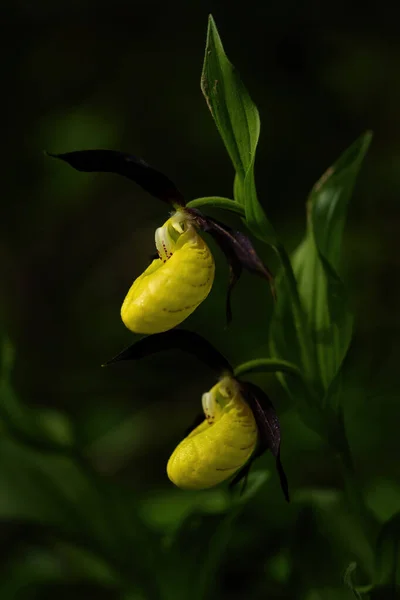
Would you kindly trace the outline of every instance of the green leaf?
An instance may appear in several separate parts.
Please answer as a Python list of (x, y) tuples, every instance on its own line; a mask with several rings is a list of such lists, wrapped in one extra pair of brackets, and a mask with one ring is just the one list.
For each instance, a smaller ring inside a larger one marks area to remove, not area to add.
[(302, 379), (294, 377), (282, 371), (276, 373), (277, 378), (299, 412), (304, 423), (319, 434), (321, 428), (320, 415), (311, 396), (312, 391), (309, 384), (312, 377), (311, 368), (308, 363), (312, 363), (311, 354), (314, 348), (305, 346), (308, 332), (303, 325), (305, 315), (301, 314), (303, 310), (297, 304), (294, 295), (297, 291), (296, 283), (293, 277), (294, 291), (290, 285), (288, 274), (290, 263), (287, 269), (279, 274), (275, 281), (277, 292), (277, 300), (270, 326), (269, 341), (271, 356), (276, 360), (281, 360), (290, 364), (297, 365), (307, 383), (307, 387)]
[(249, 474), (248, 479), (246, 483), (245, 489), (233, 501), (233, 506), (238, 506), (243, 508), (244, 505), (256, 496), (261, 487), (267, 482), (270, 476), (270, 472), (265, 470), (261, 471), (255, 471)]
[(355, 141), (324, 174), (315, 185), (309, 197), (309, 205), (311, 209), (311, 225), (318, 250), (335, 271), (339, 270), (341, 255), (342, 238), (347, 214), (347, 208), (359, 171), (372, 139), (372, 133), (368, 131)]
[(369, 133), (360, 138), (333, 166), (314, 188), (310, 196), (306, 237), (296, 251), (291, 262), (282, 246), (277, 247), (283, 268), (276, 280), (277, 301), (270, 329), (270, 341), (271, 355), (297, 365), (301, 368), (308, 385), (308, 391), (298, 380), (278, 372), (277, 377), (300, 410), (303, 421), (317, 433), (321, 427), (320, 399), (324, 398), (325, 405), (336, 408), (340, 405), (341, 366), (351, 340), (353, 319), (348, 307), (344, 286), (336, 271), (339, 263), (341, 242), (348, 200), (371, 137)]
[(243, 184), (244, 186), (244, 180), (236, 173), (234, 179), (234, 183), (233, 187), (234, 197), (235, 201), (242, 205), (246, 204), (245, 203)]
[(254, 155), (248, 171), (247, 172), (244, 181), (243, 190), (245, 202), (245, 209), (246, 223), (252, 233), (261, 240), (269, 244), (274, 246), (279, 242), (273, 227), (267, 218), (261, 205), (258, 200), (256, 189), (254, 174), (254, 169), (255, 155)]
[(0, 516), (12, 520), (23, 520), (56, 526), (65, 533), (76, 535), (78, 540), (81, 536), (114, 543), (115, 533), (111, 528), (99, 495), (93, 485), (73, 462), (66, 458), (43, 455), (7, 440), (3, 440), (0, 446), (1, 452), (1, 488), (3, 492), (0, 497)]
[[(135, 492), (128, 490), (120, 491), (119, 486), (103, 479), (80, 462), (65, 457), (45, 455), (19, 445), (6, 439), (1, 439), (0, 447), (0, 520), (32, 524), (43, 529), (43, 538), (47, 540), (50, 533), (57, 541), (66, 541), (89, 551), (106, 562), (125, 579), (134, 578), (143, 589), (151, 590), (156, 584), (149, 574), (157, 561), (155, 556), (159, 546), (159, 540), (155, 541), (153, 534), (138, 517), (135, 508)], [(134, 547), (140, 548), (140, 555), (134, 558), (130, 553)]]
[(378, 584), (390, 587), (396, 591), (400, 585), (400, 511), (383, 525), (378, 538), (376, 552), (376, 576)]
[(239, 526), (237, 520), (247, 503), (252, 500), (269, 478), (269, 471), (257, 471), (249, 474), (247, 485), (243, 493), (238, 490), (227, 509), (219, 514), (212, 514), (201, 511), (194, 511), (190, 513), (176, 532), (166, 552), (166, 570), (164, 577), (168, 578), (168, 584), (162, 589), (169, 589), (170, 597), (176, 600), (185, 599), (189, 597), (195, 600), (201, 600), (214, 597), (214, 590), (220, 565), (226, 554), (235, 526), (235, 532)]
[(28, 407), (20, 400), (15, 392), (11, 383), (11, 375), (14, 358), (14, 350), (10, 341), (5, 337), (0, 345), (0, 416), (9, 432), (14, 438), (34, 448), (44, 452), (65, 453), (74, 443), (71, 423), (66, 416), (54, 410), (35, 410)]
[(348, 202), (354, 187), (357, 176), (371, 139), (369, 131), (357, 140), (326, 172), (315, 185), (308, 200), (308, 219), (306, 237), (293, 255), (293, 267), (297, 280), (300, 297), (307, 316), (312, 338), (316, 348), (316, 358), (320, 380), (326, 390), (335, 376), (348, 350), (352, 335), (353, 319), (348, 303), (345, 287), (338, 274), (340, 261), (343, 231), (346, 219)]
[(56, 555), (54, 551), (50, 552), (36, 546), (34, 550), (27, 548), (18, 559), (4, 561), (0, 577), (0, 596), (2, 600), (14, 600), (19, 597), (28, 600), (39, 597), (35, 593), (35, 588), (42, 583), (61, 581), (63, 574), (59, 559)]
[(236, 173), (234, 188), (235, 200), (245, 206), (246, 221), (249, 228), (255, 235), (264, 241), (272, 244), (276, 243), (276, 235), (271, 225), (267, 219), (257, 197), (254, 179), (254, 164), (256, 151), (260, 130), (260, 121), (258, 111), (246, 89), (237, 71), (226, 56), (217, 28), (213, 19), (210, 14), (208, 26), (206, 48), (201, 81), (201, 88), (215, 122), (235, 169)]
[(258, 111), (251, 99), (235, 68), (226, 56), (216, 25), (212, 16), (210, 15), (208, 25), (207, 38), (204, 63), (201, 80), (201, 88), (217, 127), (239, 177), (243, 180), (250, 167), (257, 145), (260, 128), (260, 121)]
[(320, 256), (311, 231), (309, 229), (305, 239), (298, 248), (293, 257), (293, 267), (297, 280), (300, 297), (305, 310), (312, 340), (316, 350), (317, 371), (325, 391), (334, 377), (348, 349), (351, 340), (353, 328), (353, 318), (348, 305), (346, 291), (343, 283), (327, 262)]
[(205, 560), (198, 575), (196, 588), (197, 592), (194, 596), (197, 600), (207, 599), (211, 596), (220, 564), (227, 550), (232, 535), (233, 527), (245, 506), (254, 497), (269, 478), (270, 474), (266, 471), (257, 471), (249, 474), (246, 488), (242, 494), (240, 494), (232, 501), (232, 506), (225, 516), (221, 518), (218, 524), (214, 526), (212, 535), (208, 536), (207, 546), (205, 556)]

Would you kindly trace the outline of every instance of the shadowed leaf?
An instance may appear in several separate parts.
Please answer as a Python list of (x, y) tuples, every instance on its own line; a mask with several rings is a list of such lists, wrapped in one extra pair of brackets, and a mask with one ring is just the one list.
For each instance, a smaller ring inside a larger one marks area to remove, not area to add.
[(198, 334), (185, 330), (176, 329), (165, 332), (144, 337), (124, 350), (105, 364), (105, 366), (122, 361), (138, 360), (162, 351), (177, 349), (187, 352), (193, 355), (220, 375), (225, 371), (232, 372), (232, 367), (224, 356), (214, 348), (214, 346)]
[(357, 140), (325, 173), (312, 189), (308, 202), (308, 227), (306, 237), (296, 252), (293, 260), (293, 264), (298, 283), (300, 296), (305, 309), (316, 348), (318, 365), (322, 383), (326, 389), (336, 374), (347, 352), (352, 336), (353, 318), (348, 306), (346, 290), (338, 274), (340, 263), (343, 232), (347, 214), (347, 208), (359, 170), (370, 143), (371, 133), (366, 133)]
[[(323, 397), (339, 370), (348, 350), (352, 336), (353, 318), (348, 306), (346, 289), (337, 272), (340, 261), (341, 244), (348, 204), (357, 176), (371, 139), (371, 134), (367, 133), (359, 138), (327, 171), (313, 188), (308, 201), (307, 230), (305, 237), (295, 252), (292, 261), (305, 322), (306, 342), (310, 344), (313, 375), (318, 396)], [(279, 275), (277, 279), (278, 299), (270, 330), (270, 344), (273, 355), (305, 367), (298, 325), (294, 318), (294, 304), (288, 277)], [(279, 378), (293, 399), (301, 399), (301, 404), (305, 406), (304, 393), (296, 381), (291, 381), (281, 373)], [(327, 395), (337, 406), (340, 396), (340, 378), (336, 383), (336, 393)], [(313, 428), (318, 428), (318, 419), (313, 417), (308, 424)]]
[(400, 512), (398, 512), (383, 525), (377, 540), (376, 555), (376, 565), (377, 579), (379, 584), (384, 585), (393, 590), (393, 594), (397, 589), (397, 595), (387, 596), (388, 599), (392, 597), (397, 599), (400, 586)]
[(166, 176), (146, 163), (145, 161), (130, 154), (118, 151), (101, 149), (95, 149), (93, 150), (84, 150), (58, 154), (47, 153), (49, 156), (63, 160), (78, 171), (89, 172), (105, 172), (112, 173), (124, 176), (138, 184), (146, 191), (153, 196), (172, 205), (184, 206), (185, 203), (182, 195), (171, 180)]
[(177, 588), (172, 590), (171, 598), (202, 600), (219, 596), (214, 594), (216, 585), (223, 571), (220, 565), (230, 550), (230, 544), (234, 545), (236, 520), (247, 505), (257, 494), (269, 478), (269, 472), (263, 471), (250, 474), (247, 488), (244, 493), (233, 498), (227, 510), (218, 514), (210, 514), (198, 511), (189, 515), (176, 532), (172, 543), (167, 552), (168, 559), (175, 553), (176, 558), (172, 565), (168, 565), (168, 572), (177, 575), (173, 580)]

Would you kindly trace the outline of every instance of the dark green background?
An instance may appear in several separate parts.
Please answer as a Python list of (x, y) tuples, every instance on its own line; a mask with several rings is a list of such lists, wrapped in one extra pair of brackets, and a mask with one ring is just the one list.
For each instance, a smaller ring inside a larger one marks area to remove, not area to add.
[[(164, 472), (168, 457), (199, 410), (201, 393), (213, 386), (213, 375), (193, 359), (177, 353), (163, 354), (134, 365), (103, 369), (99, 366), (135, 339), (120, 321), (119, 308), (131, 283), (147, 265), (154, 250), (154, 230), (168, 218), (168, 209), (130, 182), (111, 175), (84, 175), (44, 156), (43, 149), (56, 153), (99, 146), (131, 151), (169, 175), (189, 199), (211, 195), (232, 196), (233, 171), (199, 87), (208, 12), (213, 11), (228, 57), (238, 68), (260, 112), (262, 126), (256, 168), (259, 199), (291, 251), (303, 237), (306, 196), (316, 180), (347, 146), (368, 128), (375, 134), (350, 207), (343, 266), (358, 325), (350, 356), (346, 402), (346, 421), (355, 461), (368, 505), (381, 523), (400, 509), (398, 363), (399, 359), (400, 87), (400, 40), (397, 26), (400, 11), (385, 2), (370, 9), (347, 4), (236, 2), (123, 3), (118, 2), (10, 3), (2, 9), (3, 156), (0, 236), (0, 323), (16, 350), (13, 385), (21, 401), (35, 409), (34, 416), (60, 426), (59, 410), (71, 423), (107, 489), (121, 489), (133, 521), (139, 514), (157, 532), (170, 531), (189, 510), (218, 511), (219, 492), (192, 494), (175, 490)], [(303, 598), (307, 600), (347, 598), (341, 579), (347, 564), (363, 555), (363, 544), (351, 517), (330, 505), (331, 495), (343, 485), (339, 471), (323, 440), (305, 428), (273, 377), (254, 377), (269, 393), (282, 419), (282, 454), (294, 500), (290, 506), (283, 501), (271, 457), (262, 458), (259, 465), (273, 470), (270, 479), (238, 519), (216, 577), (215, 598)], [(3, 600), (59, 597), (120, 597), (102, 580), (96, 592), (84, 586), (90, 569), (65, 557), (64, 547), (25, 521), (47, 521), (36, 513), (38, 480), (30, 478), (4, 428), (0, 467), (0, 549), (2, 553), (0, 596)], [(211, 295), (184, 325), (205, 335), (235, 363), (268, 354), (267, 331), (272, 305), (268, 285), (246, 274), (235, 290), (233, 325), (226, 331), (223, 310), (228, 268), (216, 248), (217, 276)], [(35, 575), (56, 560), (62, 585), (57, 591), (41, 590), (31, 580), (32, 561)], [(88, 501), (80, 483), (67, 473), (64, 480), (77, 506)], [(213, 531), (206, 525), (194, 540), (182, 538), (180, 548), (184, 554)], [(144, 551), (139, 543), (126, 551), (140, 565)], [(268, 265), (277, 272), (273, 254), (256, 244)], [(160, 577), (161, 567), (153, 563), (154, 578)], [(241, 226), (231, 215), (226, 222)], [(201, 571), (202, 558), (193, 561)], [(14, 483), (16, 472), (23, 485)]]

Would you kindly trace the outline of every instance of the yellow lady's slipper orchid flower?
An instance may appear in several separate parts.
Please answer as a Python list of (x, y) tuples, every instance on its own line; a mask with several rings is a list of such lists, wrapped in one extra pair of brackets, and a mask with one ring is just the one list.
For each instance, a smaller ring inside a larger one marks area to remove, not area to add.
[(231, 319), (230, 294), (234, 285), (239, 278), (243, 268), (268, 280), (272, 288), (272, 275), (259, 258), (248, 237), (193, 208), (188, 208), (182, 195), (170, 179), (140, 159), (123, 152), (99, 149), (78, 151), (49, 155), (65, 161), (77, 170), (87, 172), (107, 172), (122, 175), (134, 181), (152, 195), (167, 203), (178, 211), (156, 231), (156, 244), (159, 257), (153, 261), (143, 274), (134, 281), (122, 305), (121, 316), (125, 325), (133, 332), (153, 334), (163, 332), (174, 327), (186, 319), (209, 294), (214, 278), (214, 260), (207, 245), (198, 234), (198, 230), (208, 232), (219, 245), (228, 260), (230, 271), (226, 311), (228, 323)]
[(185, 489), (204, 489), (217, 485), (231, 476), (246, 463), (254, 451), (256, 446), (258, 437), (256, 421), (250, 408), (241, 394), (239, 386), (234, 378), (226, 376), (212, 388), (210, 392), (204, 394), (202, 400), (205, 420), (178, 445), (169, 460), (167, 467), (167, 472), (170, 480), (179, 487)]
[(186, 489), (204, 489), (217, 485), (233, 475), (230, 485), (234, 485), (247, 475), (254, 461), (269, 449), (276, 460), (276, 466), (285, 498), (289, 499), (287, 480), (280, 459), (280, 447), (281, 437), (279, 420), (271, 401), (262, 389), (250, 382), (241, 380), (233, 375), (233, 369), (228, 360), (200, 335), (186, 330), (175, 329), (169, 331), (144, 337), (121, 352), (106, 364), (140, 359), (161, 351), (171, 349), (179, 349), (193, 354), (208, 366), (217, 374), (225, 373), (218, 383), (202, 397), (203, 413), (197, 423), (201, 422), (176, 448), (168, 461), (167, 472), (170, 479), (177, 486)]
[(156, 230), (155, 240), (159, 258), (154, 259), (144, 273), (135, 280), (124, 301), (121, 310), (121, 316), (125, 325), (133, 332), (151, 334), (165, 331), (174, 327), (186, 319), (209, 294), (214, 280), (215, 266), (213, 257), (207, 245), (183, 212), (178, 211), (161, 227)]

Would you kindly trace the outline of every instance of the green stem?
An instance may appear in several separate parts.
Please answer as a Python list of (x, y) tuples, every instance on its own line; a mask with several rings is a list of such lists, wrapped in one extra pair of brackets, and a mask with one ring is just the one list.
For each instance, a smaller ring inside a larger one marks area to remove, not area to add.
[(291, 374), (301, 378), (302, 376), (300, 369), (294, 364), (284, 360), (272, 358), (259, 358), (241, 364), (234, 369), (235, 376), (240, 376), (246, 373), (253, 372), (267, 372), (271, 373), (280, 372)]
[[(365, 539), (366, 557), (370, 577), (374, 578), (374, 565), (375, 545), (379, 527), (377, 522), (367, 507), (365, 503), (361, 488), (353, 460), (342, 415), (335, 416), (328, 414), (324, 410), (325, 422), (325, 430), (331, 447), (338, 458), (344, 484), (345, 493), (353, 513), (358, 520), (362, 528)], [(332, 430), (332, 423), (336, 423), (336, 427)]]
[(310, 382), (316, 383), (316, 378), (315, 363), (313, 349), (309, 335), (306, 319), (301, 302), (296, 281), (290, 260), (285, 248), (281, 243), (273, 247), (280, 260), (292, 302), (293, 315), (301, 352), (302, 361), (305, 371), (305, 378)]
[(215, 583), (215, 575), (218, 570), (220, 562), (229, 543), (232, 533), (233, 526), (241, 511), (242, 507), (240, 505), (236, 506), (232, 506), (227, 514), (215, 531), (210, 540), (209, 546), (206, 553), (204, 562), (199, 573), (199, 577), (196, 583), (196, 589), (191, 591), (191, 598), (197, 600), (205, 600), (213, 595)]
[(241, 217), (245, 217), (244, 207), (239, 204), (233, 200), (223, 197), (213, 196), (211, 197), (204, 197), (195, 199), (188, 202), (186, 206), (189, 208), (197, 208), (205, 206), (226, 210), (232, 212), (241, 216)]

